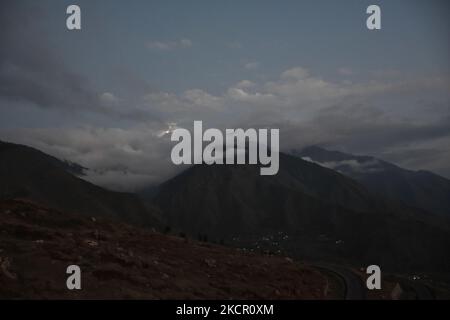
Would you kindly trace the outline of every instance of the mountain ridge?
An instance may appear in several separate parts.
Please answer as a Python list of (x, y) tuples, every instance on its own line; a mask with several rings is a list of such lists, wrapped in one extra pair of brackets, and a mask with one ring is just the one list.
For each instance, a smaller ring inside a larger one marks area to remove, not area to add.
[(450, 180), (426, 170), (421, 170), (415, 171), (402, 168), (399, 166), (377, 158), (369, 156), (359, 156), (336, 151), (331, 151), (315, 146), (311, 146), (298, 150), (292, 150), (291, 154), (298, 157), (309, 160), (323, 166), (336, 170), (360, 183), (373, 193), (379, 194), (380, 196), (403, 202), (404, 203), (430, 212), (436, 214), (450, 217)]
[(330, 169), (280, 153), (280, 170), (276, 176), (259, 176), (258, 166), (242, 165), (198, 165), (191, 167), (175, 177), (162, 184), (150, 201), (160, 208), (164, 214), (168, 226), (193, 234), (207, 234), (209, 238), (233, 243), (233, 238), (238, 238), (247, 244), (258, 242), (262, 239), (271, 238), (282, 232), (292, 239), (279, 244), (275, 250), (285, 250), (299, 258), (350, 261), (355, 264), (377, 261), (389, 268), (435, 268), (444, 269), (450, 267), (450, 262), (444, 253), (450, 245), (450, 228), (446, 220), (427, 215), (424, 211), (405, 206), (373, 195), (356, 181)]

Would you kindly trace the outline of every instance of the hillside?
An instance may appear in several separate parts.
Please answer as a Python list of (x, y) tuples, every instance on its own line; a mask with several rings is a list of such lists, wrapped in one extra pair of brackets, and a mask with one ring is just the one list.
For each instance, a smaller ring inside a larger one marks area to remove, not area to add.
[(72, 173), (80, 173), (80, 166), (69, 164), (30, 147), (0, 141), (0, 198), (24, 197), (64, 211), (93, 216), (105, 216), (141, 225), (158, 226), (158, 220), (153, 212), (146, 208), (138, 197), (132, 194), (109, 191), (88, 182), (78, 177)]
[[(280, 250), (299, 257), (357, 263), (377, 263), (386, 267), (403, 271), (419, 269), (429, 270), (449, 268), (450, 259), (446, 253), (450, 245), (450, 234), (448, 225), (441, 220), (432, 218), (420, 211), (372, 195), (359, 183), (334, 171), (288, 155), (280, 154), (280, 172), (274, 176), (260, 176), (258, 166), (240, 166), (200, 165), (192, 167), (162, 185), (152, 200), (164, 213), (167, 225), (187, 232), (195, 236), (205, 234), (211, 239), (232, 243), (259, 246), (262, 239), (272, 239), (271, 250)], [(276, 237), (281, 233), (287, 235), (282, 239)], [(234, 242), (237, 237), (240, 241)]]
[[(102, 218), (95, 220), (50, 209), (32, 202), (20, 200), (0, 201), (0, 299), (177, 299), (324, 299), (328, 281), (321, 273), (282, 257), (246, 253), (238, 250), (157, 233)], [(80, 265), (82, 278), (81, 282), (82, 290), (70, 291), (66, 289), (66, 267), (72, 264)]]

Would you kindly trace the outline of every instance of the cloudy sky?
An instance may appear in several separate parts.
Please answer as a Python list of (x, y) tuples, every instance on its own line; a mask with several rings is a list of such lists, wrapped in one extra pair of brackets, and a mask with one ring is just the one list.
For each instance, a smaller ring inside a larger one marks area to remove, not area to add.
[[(30, 145), (56, 156), (76, 162), (91, 169), (88, 179), (110, 188), (130, 190), (160, 182), (174, 174), (175, 170), (170, 161), (170, 130), (177, 127), (192, 128), (193, 120), (204, 120), (204, 127), (231, 128), (280, 128), (280, 146), (286, 150), (314, 144), (353, 153), (373, 155), (411, 169), (427, 169), (450, 178), (450, 1), (393, 0), (385, 1), (347, 0), (271, 1), (122, 1), (104, 0), (50, 1), (2, 0), (0, 6), (0, 139)], [(376, 3), (382, 8), (382, 31), (369, 31), (365, 25), (367, 5)], [(66, 30), (66, 6), (77, 3), (82, 9), (82, 31)]]

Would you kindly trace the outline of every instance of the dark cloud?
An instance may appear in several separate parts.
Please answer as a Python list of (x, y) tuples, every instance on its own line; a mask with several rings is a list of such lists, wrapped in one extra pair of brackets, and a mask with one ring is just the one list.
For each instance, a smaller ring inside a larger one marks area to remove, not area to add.
[(386, 113), (375, 107), (362, 104), (350, 106), (341, 106), (337, 105), (320, 111), (312, 120), (305, 123), (291, 122), (275, 123), (271, 126), (285, 128), (280, 131), (282, 147), (286, 150), (312, 145), (321, 145), (326, 148), (335, 149), (350, 153), (370, 155), (386, 160), (407, 168), (416, 170), (426, 169), (450, 178), (450, 149), (450, 116), (446, 115), (431, 121), (407, 121), (403, 119), (393, 118)]
[(98, 108), (98, 93), (92, 89), (92, 84), (84, 77), (70, 69), (59, 55), (54, 52), (46, 41), (45, 32), (36, 16), (45, 19), (46, 15), (37, 4), (27, 8), (12, 1), (2, 2), (2, 7), (0, 11), (1, 48), (0, 53), (0, 94), (2, 98), (33, 103), (40, 107), (77, 108)]
[(335, 136), (335, 140), (330, 139), (330, 143), (343, 144), (348, 148), (360, 150), (367, 153), (380, 151), (384, 148), (432, 140), (448, 136), (450, 136), (450, 116), (446, 115), (436, 120), (428, 122), (418, 122), (417, 119), (409, 121), (404, 119), (392, 118), (387, 114), (372, 106), (367, 106), (360, 105), (356, 106), (336, 106), (321, 111), (317, 117), (313, 120), (316, 125), (324, 128)]

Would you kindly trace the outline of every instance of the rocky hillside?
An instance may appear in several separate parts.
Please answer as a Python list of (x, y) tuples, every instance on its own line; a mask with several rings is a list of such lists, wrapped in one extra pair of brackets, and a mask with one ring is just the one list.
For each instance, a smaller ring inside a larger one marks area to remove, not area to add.
[[(324, 299), (327, 288), (327, 278), (317, 271), (298, 264), (287, 258), (246, 253), (238, 250), (194, 241), (181, 237), (165, 235), (96, 217), (85, 217), (59, 212), (28, 201), (18, 200), (0, 201), (0, 299), (21, 298), (70, 299), (74, 298), (117, 299), (316, 299)], [(80, 266), (82, 274), (82, 290), (69, 291), (66, 287), (66, 267), (73, 264)]]

